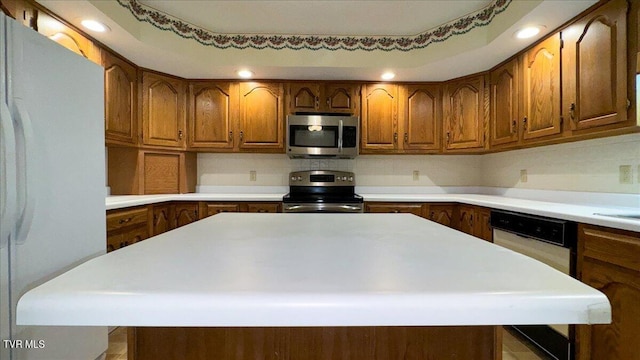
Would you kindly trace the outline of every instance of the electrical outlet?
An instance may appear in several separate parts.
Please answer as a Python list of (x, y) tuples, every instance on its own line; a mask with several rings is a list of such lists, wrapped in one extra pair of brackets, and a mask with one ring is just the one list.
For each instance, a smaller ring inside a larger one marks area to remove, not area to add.
[(526, 169), (522, 169), (521, 171), (520, 169), (520, 182), (525, 183), (529, 180), (528, 179), (527, 170)]
[(419, 181), (419, 170), (414, 170), (413, 173), (413, 181)]
[(256, 181), (257, 179), (257, 174), (255, 170), (251, 170), (250, 173), (250, 181)]
[(619, 168), (619, 183), (622, 184), (632, 184), (633, 182), (633, 175), (632, 166), (630, 165), (620, 165)]

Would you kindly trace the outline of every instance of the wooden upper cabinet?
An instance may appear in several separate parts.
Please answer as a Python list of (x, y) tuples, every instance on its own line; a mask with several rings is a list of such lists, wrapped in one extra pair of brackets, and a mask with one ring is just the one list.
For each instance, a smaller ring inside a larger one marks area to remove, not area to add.
[(572, 130), (580, 130), (627, 121), (627, 115), (627, 24), (626, 17), (628, 5), (627, 0), (614, 0), (597, 9), (562, 31), (564, 46), (562, 50), (563, 116), (570, 124)]
[(105, 85), (105, 136), (107, 144), (115, 144), (136, 145), (138, 133), (136, 83), (137, 85), (137, 71), (135, 67), (122, 59), (106, 51), (102, 51), (102, 63), (105, 69), (104, 77)]
[(485, 103), (484, 74), (471, 77), (465, 78), (452, 81), (445, 84), (443, 97), (444, 101), (443, 107), (444, 111), (445, 141), (445, 150), (470, 149), (480, 149), (484, 147), (485, 129)]
[(360, 112), (359, 107), (359, 93), (360, 85), (356, 84), (341, 84), (327, 83), (324, 84), (321, 101), (324, 100), (325, 108), (327, 112), (334, 113), (344, 113), (358, 116)]
[(288, 113), (291, 114), (298, 112), (316, 112), (352, 114), (356, 115), (359, 113), (358, 100), (358, 93), (359, 85), (355, 84), (314, 83), (314, 82), (298, 82), (288, 84), (288, 88), (289, 106)]
[(143, 141), (145, 145), (169, 147), (181, 149), (184, 148), (185, 126), (185, 84), (182, 80), (149, 72), (144, 72), (142, 79), (142, 99), (143, 103), (142, 110), (143, 134)]
[(320, 112), (320, 93), (321, 83), (290, 83), (288, 86), (288, 93), (290, 101), (289, 108), (289, 112), (290, 114), (298, 112)]
[(205, 148), (232, 149), (234, 145), (234, 128), (238, 119), (238, 85), (225, 82), (192, 82), (189, 87), (189, 148)]
[(536, 45), (522, 56), (523, 78), (523, 95), (522, 122), (524, 139), (532, 139), (561, 134), (562, 131), (560, 106), (561, 102), (560, 57), (560, 35), (557, 33)]
[(431, 150), (436, 151), (440, 149), (440, 140), (442, 116), (441, 93), (441, 86), (433, 84), (419, 84), (414, 85), (408, 85), (401, 88), (403, 107), (404, 111), (402, 124), (402, 147), (407, 153), (413, 150), (422, 152)]
[(361, 136), (361, 149), (363, 153), (369, 150), (394, 150), (398, 149), (398, 126), (397, 122), (398, 108), (398, 85), (390, 84), (371, 84), (363, 85), (362, 89)]
[(238, 142), (238, 148), (241, 150), (257, 150), (275, 152), (284, 152), (284, 111), (283, 107), (284, 103), (284, 89), (283, 84), (277, 83), (265, 83), (247, 82), (240, 84), (240, 115), (238, 132), (237, 136)]
[[(34, 29), (51, 40), (73, 52), (88, 59), (97, 64), (101, 64), (102, 59), (100, 47), (95, 44), (92, 40), (84, 36), (63, 23), (43, 12), (32, 8), (27, 2), (24, 2), (25, 9), (23, 9), (28, 12), (24, 14), (25, 19), (24, 25), (29, 26), (33, 25), (25, 23), (36, 20), (38, 25)], [(18, 18), (18, 21), (22, 20), (23, 15), (22, 12)], [(27, 18), (30, 14), (32, 17), (28, 21)]]
[(519, 101), (519, 84), (518, 59), (516, 58), (494, 69), (490, 74), (490, 142), (492, 146), (517, 143), (519, 137), (519, 109), (518, 105)]

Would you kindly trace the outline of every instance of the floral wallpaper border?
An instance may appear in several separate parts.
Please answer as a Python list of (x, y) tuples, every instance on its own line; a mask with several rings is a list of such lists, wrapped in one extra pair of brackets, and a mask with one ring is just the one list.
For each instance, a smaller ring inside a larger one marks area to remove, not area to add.
[(272, 49), (279, 50), (283, 49), (300, 50), (343, 50), (354, 51), (358, 50), (371, 51), (379, 50), (386, 51), (408, 51), (426, 48), (431, 44), (444, 41), (452, 36), (466, 33), (477, 27), (485, 26), (491, 23), (495, 16), (506, 10), (513, 0), (495, 0), (484, 8), (476, 12), (413, 36), (333, 36), (311, 35), (276, 35), (254, 34), (229, 34), (215, 33), (188, 23), (176, 18), (158, 11), (135, 0), (117, 0), (120, 5), (128, 9), (139, 21), (149, 23), (159, 29), (172, 32), (184, 38), (191, 38), (204, 45), (211, 46), (221, 49), (233, 48), (238, 49)]

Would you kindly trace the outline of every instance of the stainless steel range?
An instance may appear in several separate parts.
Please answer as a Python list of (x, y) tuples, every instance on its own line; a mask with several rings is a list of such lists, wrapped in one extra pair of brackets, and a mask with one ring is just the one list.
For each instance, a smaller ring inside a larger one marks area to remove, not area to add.
[(292, 172), (289, 177), (290, 193), (283, 197), (283, 212), (288, 213), (313, 213), (317, 212), (336, 213), (363, 213), (363, 198), (355, 193), (355, 174), (350, 172), (323, 170), (311, 170), (307, 171)]

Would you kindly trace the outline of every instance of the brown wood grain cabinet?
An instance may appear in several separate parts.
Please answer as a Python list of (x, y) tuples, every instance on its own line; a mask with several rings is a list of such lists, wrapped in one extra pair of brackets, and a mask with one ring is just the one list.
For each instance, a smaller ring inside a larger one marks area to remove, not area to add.
[(625, 0), (614, 0), (588, 14), (562, 31), (563, 46), (562, 53), (563, 116), (573, 131), (588, 129), (618, 123), (627, 122), (627, 106), (630, 101), (627, 95), (627, 14), (629, 3)]
[(341, 113), (359, 115), (359, 84), (346, 84), (319, 82), (292, 82), (287, 85), (288, 107), (288, 113), (291, 114), (298, 112), (318, 112)]
[(381, 151), (394, 151), (398, 149), (398, 104), (399, 100), (398, 91), (398, 85), (394, 84), (383, 83), (381, 84), (366, 84), (362, 86), (361, 107), (361, 153)]
[(282, 83), (252, 82), (240, 83), (240, 113), (238, 129), (238, 133), (233, 135), (237, 142), (238, 151), (284, 152), (284, 87)]
[(204, 201), (201, 205), (200, 216), (201, 219), (214, 215), (225, 212), (240, 212), (240, 204), (236, 203), (204, 203)]
[(152, 220), (152, 237), (163, 233), (175, 228), (174, 221), (174, 209), (173, 205), (168, 203), (162, 204), (155, 204), (151, 206), (153, 215)]
[(555, 33), (526, 52), (522, 56), (522, 77), (523, 81), (522, 110), (523, 139), (533, 139), (546, 138), (552, 136), (560, 136), (562, 132), (561, 105), (561, 79), (560, 58), (561, 42), (559, 33)]
[(463, 232), (468, 234), (493, 243), (493, 230), (490, 224), (490, 215), (491, 209), (472, 205), (460, 204), (457, 207), (455, 223), (455, 228)]
[(141, 87), (142, 97), (142, 108), (143, 140), (144, 145), (165, 147), (177, 149), (184, 149), (186, 133), (185, 117), (186, 86), (184, 80), (151, 72), (145, 71), (142, 74), (142, 83)]
[(578, 276), (581, 281), (603, 292), (608, 298), (612, 307), (612, 323), (608, 325), (576, 325), (577, 354), (576, 360), (640, 360), (640, 341), (640, 233), (581, 224), (578, 228)]
[(282, 202), (200, 202), (200, 208), (201, 218), (203, 218), (225, 212), (243, 212), (266, 213), (280, 213), (282, 210)]
[(199, 202), (180, 202), (174, 204), (174, 224), (175, 228), (178, 228), (196, 221), (199, 220)]
[(102, 64), (105, 69), (104, 77), (105, 87), (105, 136), (107, 145), (129, 145), (134, 146), (138, 144), (137, 97), (137, 68), (123, 59), (107, 51), (102, 51)]
[(130, 208), (106, 211), (107, 237), (106, 242), (107, 252), (113, 251), (118, 249), (135, 243), (143, 240), (149, 237), (148, 220), (148, 211), (147, 207)]
[(246, 211), (254, 213), (280, 213), (282, 210), (282, 202), (262, 202), (260, 203), (246, 203)]
[(422, 153), (437, 152), (440, 150), (442, 125), (442, 86), (439, 84), (411, 84), (400, 87), (400, 103), (402, 120), (399, 123), (399, 131), (402, 136), (402, 143), (397, 146), (407, 153)]
[(189, 126), (188, 148), (219, 149), (225, 149), (230, 150), (234, 148), (234, 131), (237, 125), (239, 117), (239, 103), (238, 84), (226, 82), (210, 82), (193, 82), (189, 84), (189, 114), (188, 118)]
[(420, 203), (399, 203), (377, 202), (365, 202), (365, 207), (364, 211), (367, 213), (409, 213), (423, 217), (424, 217), (424, 204)]
[[(28, 1), (24, 1), (25, 6), (23, 10), (30, 11), (32, 18), (28, 20), (26, 15), (23, 20), (22, 15), (19, 19), (26, 26), (30, 26), (46, 37), (71, 51), (97, 64), (101, 64), (101, 49), (92, 39), (77, 31), (66, 23), (59, 21), (45, 12), (33, 7)], [(53, 24), (57, 24), (54, 26), (41, 26), (42, 23)], [(34, 21), (40, 25), (33, 26)]]
[(443, 104), (444, 128), (444, 150), (482, 150), (485, 145), (485, 129), (487, 120), (488, 104), (488, 97), (485, 98), (485, 74), (480, 74), (474, 76), (458, 79), (445, 83), (444, 88)]
[(430, 220), (449, 227), (453, 227), (455, 225), (454, 216), (455, 204), (428, 204), (428, 219)]
[(515, 58), (497, 67), (490, 72), (490, 132), (490, 144), (492, 147), (516, 144), (519, 140), (521, 131), (521, 126), (519, 110), (520, 96), (519, 86), (520, 82), (519, 63), (518, 58)]

